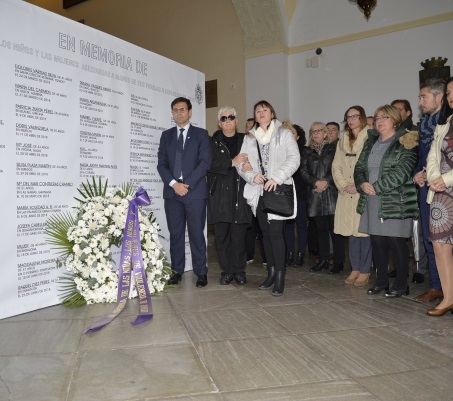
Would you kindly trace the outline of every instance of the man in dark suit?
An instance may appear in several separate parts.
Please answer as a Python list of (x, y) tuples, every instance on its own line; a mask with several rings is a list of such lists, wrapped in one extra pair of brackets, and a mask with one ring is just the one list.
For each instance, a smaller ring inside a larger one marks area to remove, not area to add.
[(168, 228), (170, 235), (170, 249), (171, 263), (174, 274), (169, 281), (169, 284), (176, 284), (180, 281), (185, 268), (185, 227), (187, 221), (187, 226), (192, 257), (193, 272), (198, 276), (196, 287), (203, 287), (207, 285), (207, 267), (206, 244), (204, 233), (204, 229), (206, 222), (206, 204), (208, 196), (206, 180), (206, 175), (211, 163), (211, 152), (208, 131), (191, 125), (192, 105), (189, 99), (182, 97), (178, 97), (171, 104), (172, 115), (177, 125), (162, 133), (158, 153), (158, 162), (157, 169), (164, 183), (163, 195)]

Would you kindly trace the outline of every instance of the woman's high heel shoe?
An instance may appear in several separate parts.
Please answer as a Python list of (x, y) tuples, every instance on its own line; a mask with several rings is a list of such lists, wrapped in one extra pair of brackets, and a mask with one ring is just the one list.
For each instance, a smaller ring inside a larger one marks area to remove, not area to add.
[(453, 304), (445, 308), (438, 308), (440, 309), (435, 308), (427, 310), (427, 314), (431, 316), (443, 316), (446, 312), (450, 311), (453, 315)]

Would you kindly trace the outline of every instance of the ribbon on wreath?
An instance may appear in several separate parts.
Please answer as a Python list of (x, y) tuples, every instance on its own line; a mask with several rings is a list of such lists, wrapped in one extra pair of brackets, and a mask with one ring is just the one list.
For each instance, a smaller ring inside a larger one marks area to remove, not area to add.
[(138, 210), (138, 206), (150, 204), (150, 200), (146, 191), (141, 186), (137, 191), (134, 199), (130, 202), (127, 214), (122, 244), (119, 273), (118, 285), (117, 302), (113, 311), (104, 316), (95, 323), (84, 330), (84, 334), (90, 331), (98, 331), (108, 324), (120, 314), (126, 305), (130, 290), (132, 272), (134, 277), (139, 300), (139, 314), (136, 319), (132, 324), (136, 325), (149, 320), (153, 318), (151, 299), (147, 282), (145, 269), (142, 257), (140, 238), (140, 231)]

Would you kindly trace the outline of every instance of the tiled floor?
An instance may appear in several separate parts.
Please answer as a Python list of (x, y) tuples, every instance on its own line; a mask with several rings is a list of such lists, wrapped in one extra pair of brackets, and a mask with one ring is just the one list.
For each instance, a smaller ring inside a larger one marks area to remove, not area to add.
[(130, 324), (137, 310), (136, 300), (130, 301), (125, 311), (107, 327), (96, 333), (82, 335), (83, 328), (111, 309), (113, 305), (95, 305), (73, 310), (55, 306), (0, 321), (0, 400), (46, 401), (187, 400), (214, 401), (291, 400), (453, 400), (453, 316), (449, 314), (439, 318), (429, 317), (424, 313), (429, 305), (417, 304), (412, 298), (425, 291), (427, 285), (411, 285), (411, 295), (399, 299), (385, 300), (382, 295), (368, 296), (365, 288), (356, 288), (342, 283), (350, 270), (338, 275), (309, 272), (310, 262), (302, 268), (288, 268), (286, 289), (283, 297), (272, 297), (269, 291), (258, 291), (257, 286), (266, 274), (260, 262), (247, 267), (248, 283), (243, 287), (235, 285), (221, 286), (218, 282), (219, 272), (211, 237), (209, 237), (209, 285), (202, 289), (195, 288), (195, 277), (191, 272), (185, 273), (181, 284), (153, 298), (154, 319), (137, 327)]

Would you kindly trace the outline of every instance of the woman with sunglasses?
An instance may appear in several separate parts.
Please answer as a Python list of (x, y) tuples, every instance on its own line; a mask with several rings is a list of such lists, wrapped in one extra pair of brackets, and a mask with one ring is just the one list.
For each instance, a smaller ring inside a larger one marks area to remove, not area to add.
[(344, 241), (343, 237), (334, 233), (334, 217), (338, 191), (333, 181), (332, 172), (332, 164), (336, 150), (336, 143), (329, 144), (327, 140), (328, 131), (326, 125), (321, 122), (316, 121), (312, 123), (309, 132), (309, 142), (307, 147), (302, 151), (301, 160), (300, 172), (302, 179), (308, 186), (308, 216), (313, 218), (317, 229), (317, 235), (319, 255), (319, 262), (309, 270), (313, 272), (319, 272), (329, 268), (330, 240), (332, 240), (335, 262), (330, 272), (332, 274), (341, 272), (343, 269), (344, 257)]
[[(407, 279), (409, 267), (409, 251), (407, 243), (407, 239), (412, 236), (413, 219), (418, 218), (418, 208), (416, 190), (412, 178), (413, 171), (418, 159), (418, 133), (414, 131), (406, 132), (405, 128), (401, 126), (402, 120), (400, 112), (393, 106), (385, 105), (378, 108), (374, 114), (375, 124), (375, 129), (368, 131), (368, 137), (355, 168), (354, 177), (356, 188), (360, 194), (357, 211), (361, 216), (359, 227), (359, 231), (370, 235), (374, 263), (377, 269), (377, 277), (375, 283), (368, 291), (369, 295), (377, 294), (385, 290), (384, 296), (388, 298), (394, 298), (409, 294)], [(392, 253), (396, 271), (396, 277), (391, 289), (389, 289), (388, 275), (389, 250)]]
[(354, 169), (367, 137), (367, 130), (370, 128), (367, 123), (367, 118), (364, 109), (360, 106), (352, 106), (346, 110), (344, 116), (345, 132), (338, 145), (332, 166), (333, 179), (338, 190), (338, 197), (335, 211), (334, 232), (349, 238), (349, 258), (352, 270), (345, 283), (360, 287), (365, 286), (368, 282), (371, 269), (371, 242), (368, 235), (358, 231), (360, 216), (356, 210), (359, 198), (354, 182)]
[(245, 181), (239, 176), (235, 167), (247, 160), (247, 156), (240, 152), (245, 135), (237, 132), (237, 125), (236, 110), (228, 106), (221, 108), (218, 112), (218, 124), (221, 129), (214, 133), (211, 139), (212, 161), (207, 177), (209, 195), (208, 199), (207, 216), (208, 224), (213, 224), (219, 266), (222, 271), (220, 279), (220, 285), (229, 285), (233, 280), (239, 285), (246, 285), (246, 233), (247, 227), (251, 222), (252, 215), (251, 210), (243, 196)]
[[(240, 175), (245, 179), (246, 183), (244, 191), (244, 196), (257, 218), (263, 234), (268, 274), (266, 280), (258, 287), (263, 290), (272, 288), (272, 295), (280, 296), (284, 293), (285, 275), (285, 249), (284, 224), (286, 219), (294, 219), (297, 214), (297, 203), (292, 176), (298, 168), (300, 163), (300, 156), (298, 146), (293, 134), (289, 129), (282, 127), (282, 123), (278, 120), (274, 109), (269, 102), (262, 100), (254, 105), (255, 126), (245, 138), (241, 151), (248, 156), (248, 160), (237, 167)], [(263, 191), (274, 191), (277, 185), (288, 184), (293, 185), (294, 197), (294, 212), (292, 216), (285, 217), (270, 213), (262, 212), (262, 199)]]

